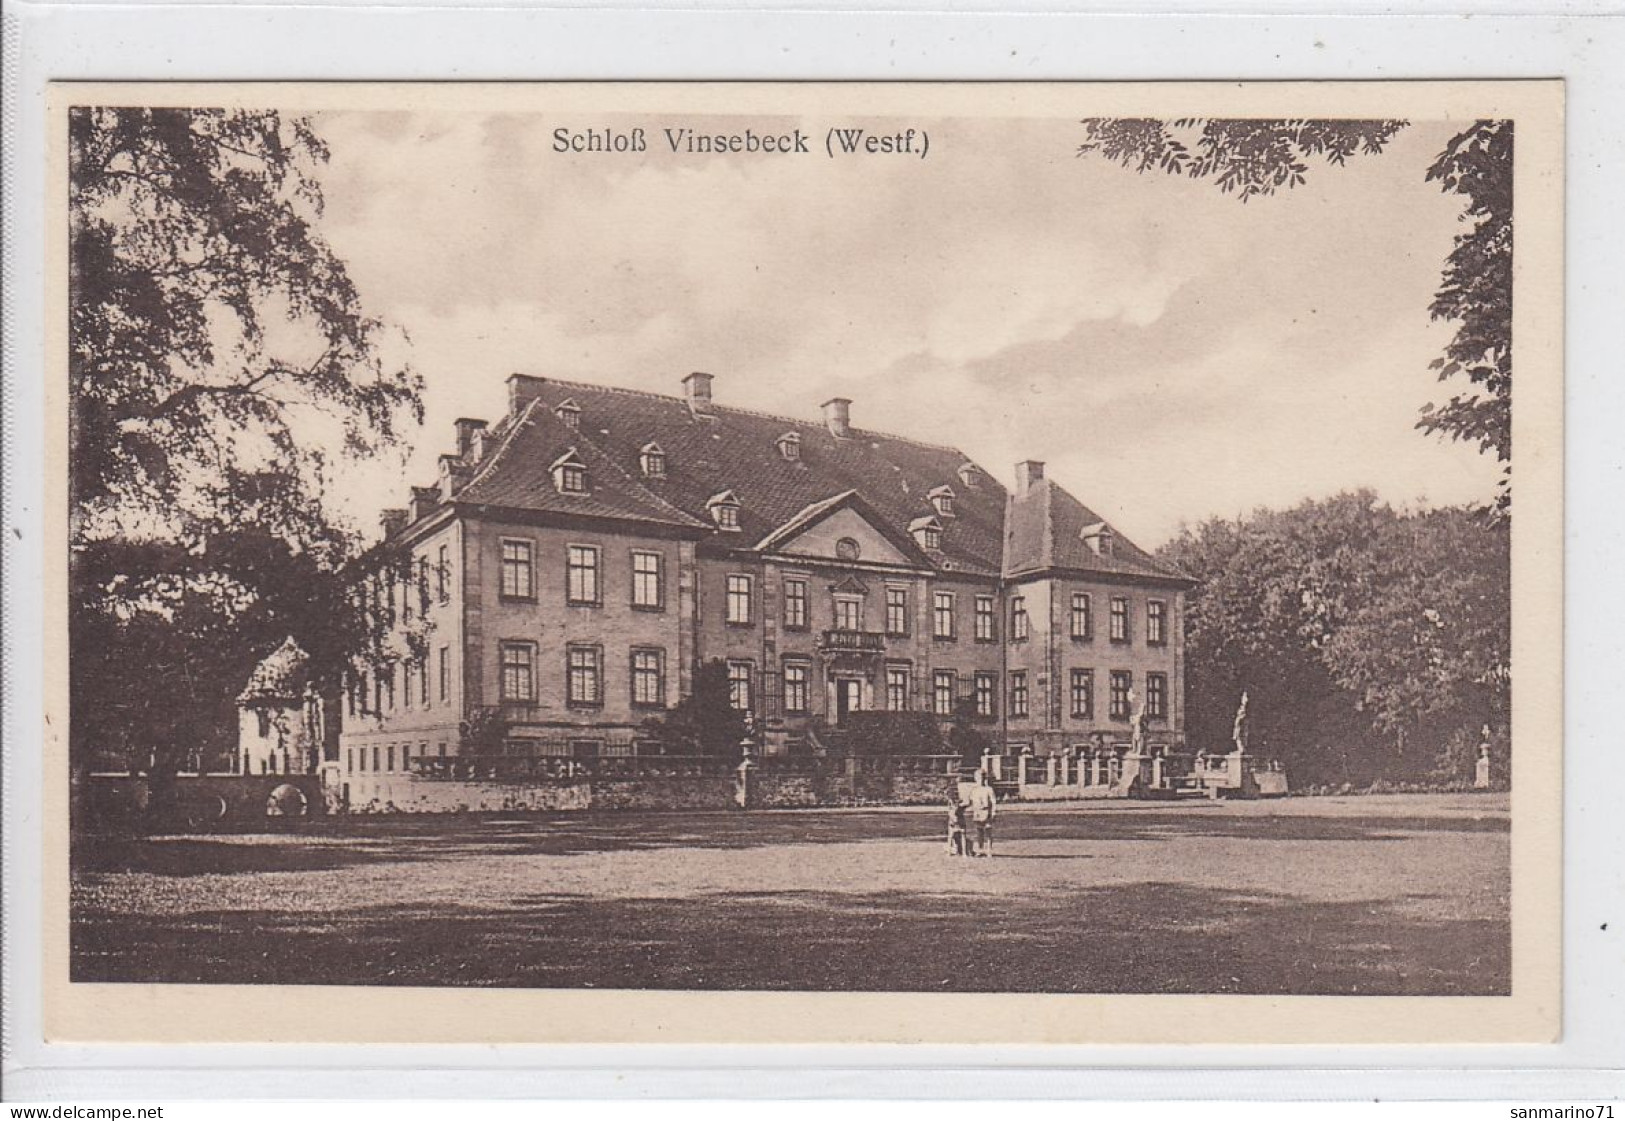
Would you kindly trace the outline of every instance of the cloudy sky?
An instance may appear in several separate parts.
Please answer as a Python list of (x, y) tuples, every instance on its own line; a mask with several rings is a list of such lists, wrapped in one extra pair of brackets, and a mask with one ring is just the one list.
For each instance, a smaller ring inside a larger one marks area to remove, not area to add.
[[(316, 118), (332, 149), (323, 232), (351, 267), (368, 309), (410, 333), (400, 350), (427, 378), (427, 421), (408, 462), (346, 472), (342, 495), (357, 520), (372, 523), (382, 487), (401, 505), (408, 483), (431, 483), (456, 416), (500, 417), (511, 371), (675, 393), (685, 372), (711, 371), (719, 402), (813, 419), (828, 396), (852, 397), (854, 424), (959, 447), (1008, 482), (1017, 459), (1046, 459), (1051, 475), (1140, 543), (1154, 548), (1185, 523), (1369, 485), (1394, 503), (1449, 504), (1491, 496), (1493, 462), (1413, 429), (1419, 406), (1442, 395), (1428, 367), (1451, 333), (1426, 315), (1460, 206), (1422, 176), (1455, 127), (1417, 122), (1382, 155), (1312, 172), (1307, 188), (1243, 205), (1208, 184), (1133, 172), (1074, 154), (1082, 131), (1075, 119), (868, 121), (881, 129), (922, 122), (932, 137), (928, 159), (675, 155), (659, 151), (662, 124), (823, 134), (825, 121), (760, 117), (720, 119), (365, 112)], [(555, 153), (555, 127), (648, 128), (652, 151), (642, 156)]]

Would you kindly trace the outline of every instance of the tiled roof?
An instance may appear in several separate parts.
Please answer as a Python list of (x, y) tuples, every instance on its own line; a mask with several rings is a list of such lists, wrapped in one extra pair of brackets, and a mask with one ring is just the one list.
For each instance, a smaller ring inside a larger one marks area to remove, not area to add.
[[(1052, 567), (1176, 579), (1186, 578), (1118, 535), (1111, 556), (1096, 555), (1079, 536), (1083, 527), (1102, 520), (1056, 485), (1040, 478), (1023, 496), (1013, 497), (984, 469), (978, 469), (978, 486), (966, 485), (959, 470), (971, 461), (959, 450), (858, 428), (839, 439), (819, 420), (789, 418), (710, 403), (698, 417), (683, 398), (562, 380), (525, 379), (534, 399), (490, 430), (486, 455), (454, 497), (459, 502), (647, 522), (706, 532), (729, 549), (782, 541), (786, 526), (807, 522), (843, 503), (855, 502), (901, 541), (912, 542), (908, 527), (929, 518), (942, 526), (940, 549), (910, 551), (940, 569), (984, 576), (1031, 574)], [(589, 494), (560, 494), (548, 469), (572, 449), (588, 469)], [(710, 507), (717, 495), (730, 492), (739, 500), (738, 532), (717, 531)], [(643, 478), (639, 454), (653, 442), (664, 454), (664, 478)], [(953, 490), (953, 515), (938, 515), (929, 495), (947, 486)], [(789, 432), (799, 436), (799, 455), (786, 459), (779, 443)], [(554, 411), (567, 403), (580, 411), (575, 426), (567, 425)]]
[(275, 701), (296, 701), (302, 698), (309, 679), (309, 656), (291, 635), (255, 668), (238, 699), (239, 703)]
[(1193, 582), (1186, 574), (1146, 553), (1115, 530), (1111, 531), (1112, 545), (1109, 553), (1096, 553), (1084, 539), (1084, 529), (1106, 527), (1105, 521), (1049, 478), (1034, 479), (1026, 491), (1010, 497), (1006, 525), (1003, 572), (1009, 578), (1056, 569)]
[[(644, 521), (693, 529), (712, 524), (687, 514), (637, 480), (581, 432), (565, 424), (540, 400), (529, 403), (517, 419), (503, 427), (495, 438), (494, 447), (455, 497), (460, 502), (624, 520)], [(560, 493), (551, 471), (572, 453), (587, 470), (588, 490), (585, 494)], [(635, 447), (628, 462), (636, 464)]]
[[(646, 496), (706, 526), (713, 525), (706, 503), (723, 489), (738, 495), (740, 532), (726, 534), (727, 543), (750, 547), (814, 504), (855, 489), (895, 529), (902, 532), (914, 518), (934, 512), (927, 495), (936, 486), (959, 483), (956, 470), (968, 458), (961, 452), (857, 428), (845, 439), (835, 438), (821, 421), (795, 419), (712, 405), (707, 416), (697, 418), (680, 398), (546, 378), (517, 428), (528, 427), (531, 435), (518, 439), (499, 431), (496, 448), (457, 500), (588, 512), (584, 504), (554, 492), (544, 467), (573, 445), (587, 461), (596, 496), (600, 471), (592, 453), (613, 464), (630, 487), (617, 482), (613, 489), (617, 508), (633, 498), (646, 517), (654, 514)], [(986, 474), (975, 490), (956, 485), (956, 517), (943, 520), (942, 558), (953, 570), (992, 575), (998, 574), (1005, 490)], [(666, 455), (665, 479), (633, 478), (641, 448), (655, 440)], [(570, 399), (581, 409), (578, 429), (567, 428), (551, 410)], [(790, 430), (800, 434), (799, 457), (787, 461), (776, 442)]]

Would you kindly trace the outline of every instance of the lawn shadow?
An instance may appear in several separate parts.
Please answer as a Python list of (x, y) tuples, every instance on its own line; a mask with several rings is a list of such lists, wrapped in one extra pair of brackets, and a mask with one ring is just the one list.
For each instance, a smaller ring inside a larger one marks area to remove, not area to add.
[(1408, 914), (1392, 900), (1310, 901), (1291, 895), (1143, 882), (1024, 896), (956, 891), (756, 892), (649, 898), (603, 898), (537, 893), (501, 908), (373, 907), (317, 916), (289, 911), (205, 912), (179, 917), (81, 917), (73, 929), (73, 980), (81, 981), (757, 990), (1100, 993), (1503, 994), (1510, 984), (1509, 923), (1503, 919), (1445, 919)]
[[(550, 856), (681, 849), (733, 850), (780, 846), (930, 840), (941, 832), (932, 814), (881, 812), (867, 813), (613, 813), (539, 814), (528, 817), (437, 816), (318, 819), (294, 832), (253, 839), (208, 836), (112, 838), (82, 837), (73, 845), (72, 866), (76, 873), (142, 872), (170, 876), (337, 869), (361, 864), (514, 856)], [(1415, 833), (1507, 833), (1510, 827), (1506, 817), (1411, 816), (1322, 817), (1309, 815), (1229, 814), (1200, 807), (1183, 811), (1106, 813), (1091, 809), (1028, 810), (1000, 817), (999, 840), (1039, 840), (1159, 842), (1184, 838), (1225, 838), (1265, 841), (1394, 841)]]

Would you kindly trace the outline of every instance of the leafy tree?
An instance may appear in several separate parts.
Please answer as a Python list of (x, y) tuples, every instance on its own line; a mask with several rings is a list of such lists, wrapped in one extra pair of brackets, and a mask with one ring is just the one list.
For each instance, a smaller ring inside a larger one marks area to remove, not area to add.
[[(1505, 463), (1494, 509), (1504, 517), (1510, 508), (1513, 121), (1478, 121), (1452, 139), (1427, 172), (1425, 180), (1464, 197), (1465, 230), (1457, 235), (1430, 310), (1432, 318), (1459, 324), (1443, 356), (1431, 365), (1444, 383), (1464, 378), (1469, 385), (1441, 405), (1425, 404), (1417, 428), (1472, 443)], [(1240, 120), (1195, 118), (1173, 121), (1085, 118), (1085, 136), (1077, 154), (1097, 154), (1138, 172), (1156, 170), (1214, 182), (1222, 192), (1236, 194), (1242, 202), (1304, 184), (1311, 158), (1342, 167), (1353, 155), (1376, 155), (1408, 122), (1396, 120)]]
[(1190, 732), (1197, 746), (1224, 749), (1241, 691), (1250, 692), (1254, 751), (1281, 760), (1301, 783), (1336, 783), (1420, 777), (1435, 769), (1442, 754), (1465, 735), (1476, 739), (1482, 726), (1504, 727), (1508, 708), (1509, 604), (1505, 526), (1489, 527), (1460, 509), (1401, 515), (1363, 491), (1232, 521), (1215, 519), (1187, 531), (1164, 548), (1164, 555), (1203, 581), (1191, 594), (1186, 614)]
[(983, 756), (991, 746), (991, 739), (975, 725), (976, 715), (976, 704), (974, 698), (959, 699), (954, 706), (948, 737), (949, 745), (960, 757), (962, 767), (978, 767)]
[(653, 717), (645, 722), (645, 729), (661, 742), (668, 753), (722, 756), (737, 755), (747, 730), (744, 712), (733, 707), (725, 660), (713, 659), (695, 666), (692, 691), (662, 717)]
[(365, 313), (347, 270), (316, 230), (323, 200), (315, 175), (329, 153), (308, 122), (271, 112), (76, 107), (70, 114), (70, 336), (72, 744), (81, 767), (97, 749), (118, 743), (145, 767), (170, 772), (215, 728), (255, 661), (291, 631), (312, 655), (318, 674), (333, 678), (362, 623), (335, 576), (355, 543), (332, 519), (322, 497), (332, 448), (347, 458), (374, 455), (398, 443), (406, 422), (421, 422), (420, 380), (408, 369), (388, 366), (381, 355), (385, 326)]

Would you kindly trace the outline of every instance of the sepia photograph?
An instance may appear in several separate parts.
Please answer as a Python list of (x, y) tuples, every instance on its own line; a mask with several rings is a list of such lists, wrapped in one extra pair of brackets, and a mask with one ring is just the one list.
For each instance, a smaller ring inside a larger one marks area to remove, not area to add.
[(187, 87), (187, 97), (105, 86), (61, 90), (66, 308), (62, 426), (65, 717), (61, 735), (69, 987), (218, 986), (740, 993), (1512, 998), (1515, 992), (1515, 829), (1532, 841), (1560, 823), (1513, 810), (1521, 789), (1558, 789), (1560, 643), (1513, 657), (1519, 588), (1557, 584), (1561, 552), (1514, 564), (1531, 523), (1560, 502), (1560, 352), (1518, 349), (1520, 410), (1513, 403), (1513, 314), (1552, 307), (1561, 278), (1529, 286), (1525, 251), (1549, 261), (1561, 163), (1530, 169), (1525, 139), (1561, 135), (1561, 88), (1526, 82), (1518, 110), (1475, 114), (1412, 87), (1371, 111), (1275, 90), (1270, 114), (1100, 92), (1097, 87), (537, 86), (512, 99)]

